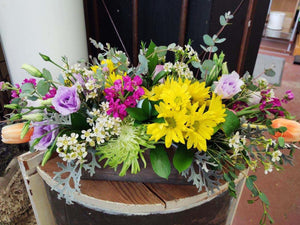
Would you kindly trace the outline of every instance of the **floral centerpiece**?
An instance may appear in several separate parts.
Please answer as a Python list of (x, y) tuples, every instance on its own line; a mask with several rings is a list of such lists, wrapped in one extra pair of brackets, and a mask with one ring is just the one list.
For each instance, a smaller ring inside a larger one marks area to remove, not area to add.
[[(249, 176), (243, 171), (247, 168), (254, 170), (262, 164), (266, 174), (272, 172), (273, 168), (279, 171), (284, 163), (291, 163), (293, 150), (298, 147), (292, 143), (300, 140), (300, 124), (294, 121), (283, 105), (295, 98), (289, 89), (283, 99), (276, 98), (272, 88), (265, 79), (254, 79), (249, 74), (241, 75), (234, 72), (229, 72), (222, 52), (218, 54), (216, 45), (226, 40), (216, 35), (203, 35), (204, 44), (202, 58), (193, 49), (190, 42), (183, 47), (173, 44), (166, 46), (157, 46), (152, 42), (147, 46), (142, 42), (138, 67), (132, 67), (126, 54), (113, 48), (108, 44), (104, 45), (93, 40), (90, 41), (100, 52), (97, 58), (91, 58), (91, 63), (82, 62), (71, 66), (66, 57), (62, 58), (62, 66), (52, 61), (50, 57), (40, 54), (43, 59), (58, 66), (62, 72), (58, 79), (53, 79), (51, 73), (45, 69), (41, 71), (33, 66), (25, 64), (23, 68), (35, 78), (24, 79), (22, 84), (14, 86), (8, 83), (1, 82), (0, 90), (11, 90), (12, 101), (4, 107), (12, 109), (12, 113), (8, 117), (9, 122), (23, 122), (7, 126), (2, 131), (2, 140), (7, 143), (26, 142), (30, 141), (31, 150), (46, 151), (41, 165), (45, 165), (55, 152), (66, 164), (58, 164), (62, 169), (54, 178), (65, 187), (60, 194), (71, 202), (73, 190), (79, 191), (81, 171), (86, 170), (93, 176), (96, 167), (105, 166), (119, 171), (119, 176), (124, 176), (129, 173), (136, 174), (144, 167), (151, 167), (158, 176), (168, 179), (172, 163), (177, 171), (200, 190), (205, 189), (209, 194), (220, 185), (219, 179), (224, 179), (227, 183), (231, 196), (236, 196), (235, 182), (237, 171), (241, 171), (246, 176), (246, 185), (253, 194), (250, 203), (257, 199), (261, 200), (265, 209), (270, 205), (268, 199), (255, 183), (256, 175)], [(229, 12), (219, 18), (223, 29), (232, 17)], [(268, 210), (264, 210), (262, 223), (269, 217)], [(150, 153), (150, 164), (146, 165), (145, 153)], [(63, 172), (69, 172), (69, 179), (61, 179)], [(170, 162), (167, 152), (174, 151), (174, 156)], [(272, 76), (274, 72), (269, 69), (263, 73)], [(71, 178), (76, 186), (72, 189), (69, 184)]]

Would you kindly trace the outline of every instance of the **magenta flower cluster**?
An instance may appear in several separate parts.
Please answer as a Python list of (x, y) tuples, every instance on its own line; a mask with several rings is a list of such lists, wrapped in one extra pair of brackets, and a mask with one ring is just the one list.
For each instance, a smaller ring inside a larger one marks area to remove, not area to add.
[(279, 108), (282, 106), (280, 99), (275, 97), (269, 97), (270, 89), (262, 91), (261, 92), (262, 97), (261, 101), (261, 105), (259, 107), (259, 109), (263, 112), (267, 111), (275, 115), (280, 116), (284, 116), (284, 112)]
[(136, 76), (132, 79), (129, 75), (122, 77), (122, 79), (119, 79), (115, 81), (113, 86), (110, 87), (105, 89), (104, 91), (106, 95), (105, 97), (107, 101), (108, 99), (109, 104), (109, 108), (107, 112), (108, 116), (112, 114), (115, 118), (120, 117), (118, 118), (124, 119), (127, 115), (126, 109), (135, 107), (137, 104), (137, 102), (144, 93), (144, 89), (141, 87), (142, 83), (142, 79), (138, 76)]

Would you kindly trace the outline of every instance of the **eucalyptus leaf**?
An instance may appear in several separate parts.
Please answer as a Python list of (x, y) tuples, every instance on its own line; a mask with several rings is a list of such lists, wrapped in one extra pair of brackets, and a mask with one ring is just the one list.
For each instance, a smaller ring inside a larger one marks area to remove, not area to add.
[(227, 25), (227, 23), (225, 18), (222, 14), (220, 17), (220, 21), (219, 19), (220, 23), (220, 25), (223, 26)]
[(206, 33), (203, 37), (203, 40), (206, 45), (210, 46), (214, 46), (215, 44), (212, 38), (207, 34)]
[(220, 38), (222, 39), (217, 39), (215, 42), (219, 44), (222, 43), (226, 41), (226, 38)]
[(208, 51), (213, 53), (217, 51), (218, 49), (219, 48), (215, 46), (211, 46), (207, 48)]
[(139, 55), (138, 57), (140, 65), (139, 66), (137, 72), (137, 74), (146, 74), (148, 71), (148, 62), (147, 58), (143, 55)]
[(169, 176), (171, 172), (171, 165), (166, 151), (163, 145), (158, 145), (156, 148), (151, 150), (150, 153), (150, 159), (152, 166), (154, 172), (159, 176), (163, 178), (168, 179)]
[(210, 71), (213, 67), (215, 65), (214, 61), (210, 60), (205, 60), (202, 65), (202, 69), (205, 70)]
[(46, 81), (44, 80), (40, 80), (37, 85), (37, 90), (40, 95), (44, 96), (48, 93), (50, 88), (50, 84)]
[(195, 61), (191, 61), (192, 66), (195, 68), (199, 69), (201, 66), (200, 62)]
[(201, 45), (199, 46), (206, 52), (208, 52), (207, 48), (205, 46)]
[(50, 72), (46, 69), (44, 67), (43, 72), (43, 77), (47, 80), (52, 80), (52, 76)]
[(160, 58), (164, 58), (162, 57), (166, 56), (168, 48), (165, 46), (160, 46), (156, 48), (157, 56)]
[(20, 93), (20, 97), (26, 97), (32, 95), (34, 92), (34, 85), (31, 83), (26, 83), (22, 85), (21, 88), (22, 92)]

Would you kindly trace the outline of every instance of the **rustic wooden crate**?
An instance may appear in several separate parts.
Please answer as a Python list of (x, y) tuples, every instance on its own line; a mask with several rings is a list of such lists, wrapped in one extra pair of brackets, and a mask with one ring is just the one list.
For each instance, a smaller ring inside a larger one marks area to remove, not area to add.
[(44, 152), (37, 151), (33, 153), (29, 152), (25, 153), (18, 157), (19, 164), (25, 184), (29, 197), (34, 213), (36, 220), (38, 225), (55, 225), (56, 223), (54, 218), (52, 212), (47, 196), (45, 188), (43, 186), (43, 181), (37, 172), (37, 166), (41, 163), (44, 153)]

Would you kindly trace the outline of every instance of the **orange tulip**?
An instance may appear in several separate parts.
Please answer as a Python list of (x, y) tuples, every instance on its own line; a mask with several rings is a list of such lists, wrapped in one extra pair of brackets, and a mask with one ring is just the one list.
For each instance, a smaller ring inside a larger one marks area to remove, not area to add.
[(300, 141), (300, 123), (299, 123), (295, 121), (282, 118), (279, 118), (272, 121), (272, 126), (273, 128), (286, 127), (287, 129), (284, 133), (276, 132), (274, 136), (275, 138), (282, 137), (284, 138), (285, 142), (296, 142)]
[(12, 125), (4, 126), (2, 129), (2, 141), (3, 143), (12, 144), (19, 144), (29, 142), (31, 137), (33, 133), (34, 128), (30, 128), (26, 135), (25, 135), (23, 139), (21, 139), (21, 133), (22, 129), (25, 124), (26, 123), (17, 123)]

